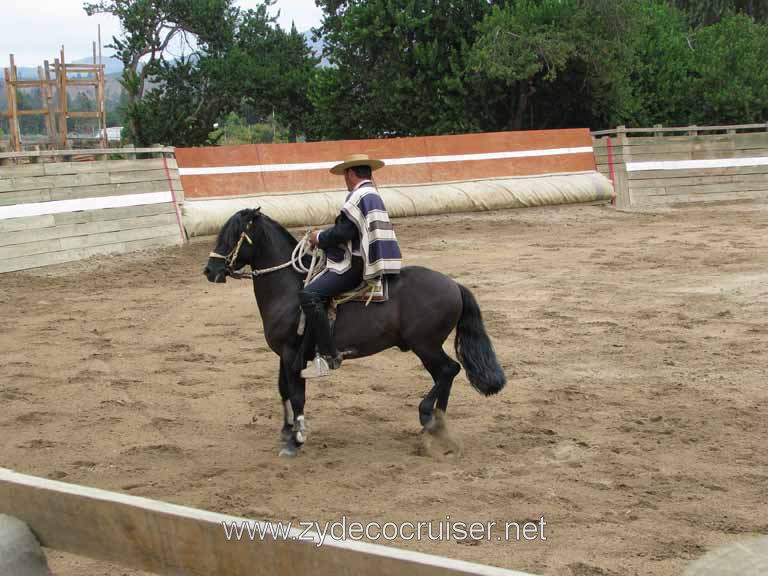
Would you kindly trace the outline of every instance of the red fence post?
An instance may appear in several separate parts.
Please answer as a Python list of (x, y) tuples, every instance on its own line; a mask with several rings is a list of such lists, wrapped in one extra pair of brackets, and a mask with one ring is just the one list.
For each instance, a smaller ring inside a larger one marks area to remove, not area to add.
[(607, 136), (607, 148), (609, 168), (610, 177), (614, 190), (614, 196), (611, 201), (612, 206), (616, 204), (616, 187), (614, 167), (612, 145), (612, 141), (610, 136)]

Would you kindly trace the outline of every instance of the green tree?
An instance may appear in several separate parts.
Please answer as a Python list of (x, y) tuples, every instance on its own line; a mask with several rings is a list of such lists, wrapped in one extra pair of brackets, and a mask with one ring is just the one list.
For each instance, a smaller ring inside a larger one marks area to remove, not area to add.
[(331, 65), (317, 72), (310, 88), (310, 98), (315, 108), (315, 114), (309, 131), (312, 138), (352, 138), (417, 135), (477, 131), (481, 127), (473, 116), (473, 109), (482, 109), (487, 100), (481, 86), (466, 74), (467, 59), (476, 34), (475, 27), (489, 11), (492, 3), (485, 0), (467, 0), (460, 2), (425, 0), (317, 0), (325, 13), (322, 25), (318, 30), (325, 42), (324, 53)]
[(134, 123), (131, 139), (140, 145), (158, 143), (171, 144), (177, 146), (192, 146), (207, 142), (207, 137), (220, 113), (230, 98), (226, 93), (217, 93), (211, 89), (211, 82), (204, 74), (198, 62), (188, 58), (181, 58), (172, 63), (164, 62), (159, 66), (155, 78), (160, 80), (157, 86), (148, 91), (142, 100), (134, 104), (129, 110), (129, 118), (140, 120)]
[[(91, 112), (96, 110), (96, 103), (83, 92), (78, 92), (73, 99), (68, 97), (68, 110), (73, 112), (78, 111)], [(84, 132), (93, 131), (98, 124), (96, 119), (92, 118), (69, 118), (68, 123), (69, 129), (76, 132)]]
[(279, 123), (287, 128), (293, 141), (305, 131), (305, 127), (312, 112), (312, 105), (308, 96), (308, 86), (314, 74), (318, 59), (314, 58), (302, 35), (294, 28), (287, 32), (276, 26), (268, 14), (265, 5), (259, 9), (246, 11), (240, 16), (233, 44), (222, 58), (210, 60), (201, 64), (207, 67), (208, 75), (213, 78), (218, 92), (224, 92), (233, 97), (225, 111), (248, 109), (253, 120), (263, 121), (275, 115)]
[[(168, 75), (172, 81), (184, 76), (192, 61), (207, 55), (222, 53), (232, 38), (234, 21), (239, 12), (232, 0), (100, 0), (96, 2), (85, 2), (84, 7), (87, 14), (110, 13), (120, 20), (122, 32), (121, 37), (114, 37), (111, 46), (115, 51), (115, 56), (123, 62), (124, 68), (121, 83), (127, 94), (126, 112), (129, 131), (136, 144), (152, 144), (153, 128), (142, 125), (148, 108), (145, 99), (150, 90), (149, 83), (162, 84)], [(181, 70), (173, 71), (174, 65), (168, 61), (168, 48), (174, 42), (182, 43), (193, 53), (180, 63)], [(199, 118), (184, 119), (189, 123), (199, 123)]]
[[(454, 2), (437, 0), (328, 0), (322, 3), (326, 14), (321, 29), (331, 67), (318, 71), (310, 87), (310, 98), (317, 109), (310, 132), (312, 138), (379, 137), (579, 126), (602, 126), (641, 116), (646, 106), (634, 82), (635, 47), (644, 44), (635, 40), (636, 30), (671, 25), (662, 20), (678, 13), (674, 8), (653, 12), (661, 0), (511, 0)], [(641, 11), (650, 10), (651, 16), (644, 16)]]
[(503, 130), (527, 128), (554, 128), (602, 125), (634, 114), (639, 105), (628, 66), (632, 59), (631, 39), (639, 11), (644, 3), (633, 0), (512, 0), (498, 3), (476, 28), (477, 36), (472, 46), (468, 69), (482, 89), (484, 108), (475, 111), (475, 117), (483, 130)]
[(768, 22), (768, 3), (764, 0), (672, 0), (672, 4), (685, 11), (694, 27), (706, 26), (718, 22), (729, 15), (736, 14), (743, 14), (763, 23)]
[(540, 85), (554, 81), (573, 59), (579, 46), (579, 34), (572, 29), (578, 5), (575, 0), (521, 0), (505, 6), (494, 6), (490, 14), (477, 26), (478, 36), (472, 47), (469, 60), (469, 69), (485, 80), (500, 85), (507, 97), (496, 105), (505, 108), (504, 118), (500, 118), (501, 124), (498, 128), (520, 131), (529, 112), (530, 104)]
[(618, 94), (608, 91), (611, 100), (619, 105), (612, 106), (604, 99), (599, 108), (611, 110), (611, 114), (601, 115), (596, 113), (597, 123), (592, 125), (610, 125), (625, 124), (635, 126), (648, 126), (658, 123), (669, 125), (687, 123), (688, 110), (691, 106), (686, 87), (694, 54), (690, 44), (690, 32), (684, 13), (668, 3), (648, 0), (636, 4), (631, 14), (631, 25), (621, 36), (623, 44), (620, 61), (614, 61), (615, 76), (621, 79), (616, 83), (624, 88)]
[(209, 136), (209, 140), (221, 145), (250, 144), (288, 142), (288, 135), (285, 128), (275, 124), (261, 123), (249, 124), (244, 117), (235, 112), (230, 112)]
[[(5, 84), (4, 80), (0, 76), (0, 110), (7, 111), (8, 107)], [(4, 122), (4, 117), (0, 116), (0, 123)]]
[[(18, 89), (16, 93), (18, 110), (33, 109), (43, 109), (43, 100), (42, 95), (39, 89)], [(45, 122), (45, 117), (40, 114), (26, 116), (21, 116), (18, 118), (20, 132), (24, 135), (42, 135), (46, 133)]]
[(107, 102), (106, 118), (107, 126), (114, 127), (125, 126), (128, 101), (126, 90), (121, 89), (118, 97)]
[[(312, 107), (307, 96), (307, 87), (316, 62), (297, 30), (286, 32), (277, 26), (267, 10), (275, 0), (264, 0), (253, 9), (239, 10), (233, 0), (103, 0), (98, 4), (85, 6), (89, 13), (108, 11), (120, 17), (125, 33), (113, 42), (117, 55), (126, 65), (122, 83), (127, 93), (126, 114), (132, 140), (141, 145), (159, 142), (188, 146), (206, 143), (216, 121), (247, 103), (264, 117), (275, 113), (296, 139), (301, 132)], [(174, 59), (166, 58), (166, 49), (174, 38), (187, 40), (186, 35), (194, 35), (194, 42), (186, 42), (191, 54)]]
[(685, 87), (690, 104), (689, 123), (706, 124), (750, 123), (765, 122), (768, 117), (768, 25), (758, 24), (746, 15), (735, 15), (723, 19), (716, 24), (700, 29), (693, 38), (692, 42), (694, 55), (690, 74)]

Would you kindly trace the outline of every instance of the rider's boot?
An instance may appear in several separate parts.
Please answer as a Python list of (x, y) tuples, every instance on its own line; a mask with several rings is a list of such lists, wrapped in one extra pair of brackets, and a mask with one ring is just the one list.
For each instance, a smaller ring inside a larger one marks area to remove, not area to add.
[(306, 317), (305, 338), (309, 338), (307, 344), (313, 347), (308, 350), (313, 350), (316, 345), (317, 354), (301, 372), (302, 378), (314, 378), (328, 376), (331, 369), (338, 369), (341, 365), (341, 356), (337, 350), (331, 333), (325, 304), (321, 300), (313, 299), (301, 305)]

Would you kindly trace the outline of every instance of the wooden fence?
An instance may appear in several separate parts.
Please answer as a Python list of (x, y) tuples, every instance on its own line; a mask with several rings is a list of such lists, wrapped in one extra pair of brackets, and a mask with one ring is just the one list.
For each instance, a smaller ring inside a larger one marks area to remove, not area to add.
[(184, 197), (172, 148), (109, 150), (62, 151), (0, 154), (0, 273), (72, 261), (99, 254), (115, 253), (183, 243), (184, 236), (179, 206)]
[(235, 537), (227, 538), (224, 523), (233, 531), (233, 522), (242, 523), (244, 519), (127, 495), (39, 478), (0, 468), (0, 512), (26, 523), (42, 546), (158, 574), (178, 576), (257, 576), (312, 574), (316, 576), (397, 576), (404, 574), (416, 576), (531, 576), (524, 573), (356, 541), (338, 540), (328, 536), (324, 543), (316, 533), (304, 534), (304, 529), (296, 525), (283, 537), (271, 538), (264, 522), (247, 521), (255, 532), (257, 525), (264, 530), (265, 538), (250, 538), (247, 529), (240, 541)]
[(328, 167), (349, 153), (361, 151), (386, 158), (389, 166), (376, 175), (382, 185), (397, 183), (432, 183), (477, 178), (598, 170), (613, 182), (619, 206), (673, 205), (678, 203), (768, 199), (768, 123), (736, 126), (625, 128), (589, 133), (585, 130), (541, 131), (404, 139), (188, 149), (172, 148), (73, 150), (0, 153), (0, 273), (81, 259), (87, 256), (183, 243), (185, 239), (180, 206), (184, 200), (183, 182), (189, 197), (198, 200), (339, 188), (340, 180), (327, 174)]
[(696, 202), (751, 200), (768, 198), (768, 123), (733, 126), (694, 126), (671, 128), (661, 127), (630, 129), (624, 127), (592, 133), (597, 169), (613, 181), (619, 207), (669, 205)]

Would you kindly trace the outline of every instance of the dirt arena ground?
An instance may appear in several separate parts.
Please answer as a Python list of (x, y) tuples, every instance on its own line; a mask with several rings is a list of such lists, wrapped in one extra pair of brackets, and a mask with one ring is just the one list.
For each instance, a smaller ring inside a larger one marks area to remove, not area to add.
[[(473, 289), (510, 382), (499, 397), (481, 399), (459, 375), (448, 412), (453, 432), (465, 445), (462, 458), (438, 460), (421, 454), (416, 404), (431, 384), (417, 357), (392, 350), (370, 359), (347, 362), (334, 380), (313, 382), (308, 389), (309, 441), (298, 459), (277, 458), (281, 409), (276, 387), (277, 360), (267, 348), (249, 282), (210, 285), (201, 274), (211, 242), (197, 242), (181, 249), (93, 260), (44, 270), (0, 275), (0, 465), (23, 472), (248, 517), (277, 520), (412, 522), (433, 520), (521, 522), (546, 518), (545, 541), (398, 542), (401, 547), (541, 574), (570, 576), (673, 575), (711, 548), (747, 536), (768, 533), (767, 366), (768, 324), (768, 205), (747, 204), (627, 214), (602, 206), (562, 207), (401, 220), (395, 223), (407, 262), (442, 270)], [(85, 559), (50, 552), (51, 566), (60, 576), (139, 574)]]

